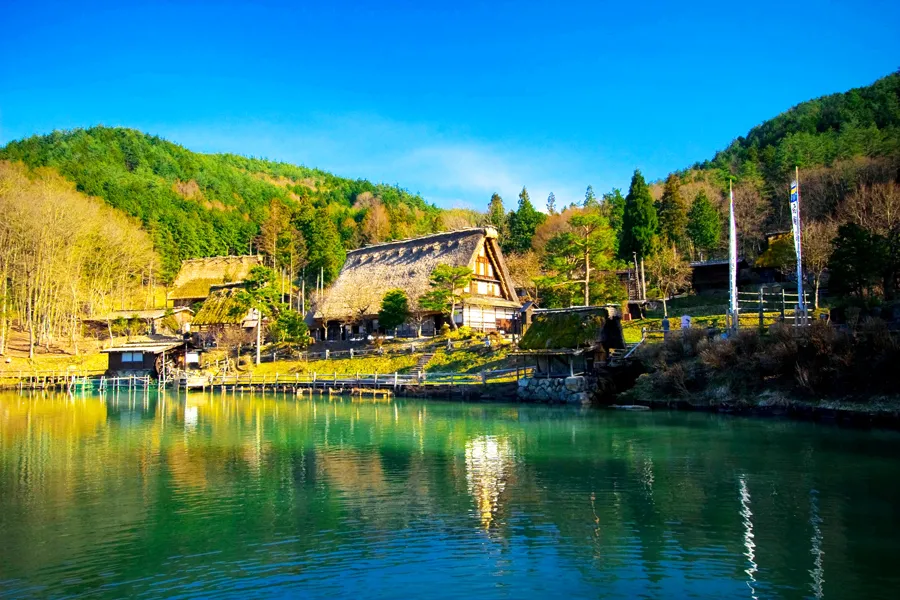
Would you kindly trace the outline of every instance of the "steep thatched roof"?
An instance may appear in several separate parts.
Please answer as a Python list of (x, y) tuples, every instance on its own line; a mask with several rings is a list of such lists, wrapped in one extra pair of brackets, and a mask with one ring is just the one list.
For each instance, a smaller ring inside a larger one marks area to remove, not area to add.
[(110, 312), (108, 314), (82, 319), (87, 322), (101, 322), (114, 321), (120, 318), (128, 320), (135, 317), (144, 320), (153, 320), (163, 318), (169, 310), (174, 314), (183, 312), (194, 313), (189, 307), (175, 307), (177, 308), (161, 309), (120, 310)]
[(214, 290), (204, 302), (192, 321), (192, 326), (233, 325), (241, 325), (245, 327), (255, 326), (255, 311), (241, 311), (236, 296), (239, 291), (239, 288), (223, 288)]
[(608, 317), (608, 310), (600, 307), (576, 307), (576, 308), (553, 310), (535, 310), (532, 323), (519, 343), (519, 347), (524, 350), (569, 349), (594, 346), (599, 343), (601, 331)]
[(185, 300), (206, 298), (210, 293), (210, 288), (215, 285), (241, 282), (245, 279), (253, 267), (262, 264), (262, 259), (258, 256), (251, 255), (247, 256), (223, 256), (185, 260), (168, 296), (170, 300)]
[(412, 239), (379, 244), (348, 252), (346, 261), (337, 279), (327, 294), (322, 306), (315, 314), (316, 318), (336, 319), (351, 314), (375, 316), (386, 292), (392, 289), (403, 289), (413, 305), (420, 296), (430, 291), (430, 276), (436, 266), (443, 263), (452, 266), (467, 266), (474, 269), (477, 255), (484, 245), (498, 267), (503, 297), (488, 300), (494, 306), (518, 307), (513, 285), (497, 242), (497, 232), (491, 228), (474, 228), (440, 233)]

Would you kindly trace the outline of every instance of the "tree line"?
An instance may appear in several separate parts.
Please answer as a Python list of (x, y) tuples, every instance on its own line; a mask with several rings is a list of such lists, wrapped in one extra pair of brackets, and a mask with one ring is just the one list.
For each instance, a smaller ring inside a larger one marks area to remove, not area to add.
[(150, 237), (135, 220), (110, 207), (100, 199), (88, 197), (75, 190), (73, 184), (50, 169), (31, 170), (20, 163), (0, 161), (0, 309), (0, 355), (6, 352), (12, 324), (15, 320), (28, 335), (29, 354), (33, 358), (36, 345), (49, 346), (62, 342), (70, 343), (78, 353), (78, 340), (82, 337), (82, 318), (99, 315), (113, 309), (132, 308), (136, 302), (145, 305), (153, 300), (147, 297), (155, 277), (159, 277), (159, 262)]

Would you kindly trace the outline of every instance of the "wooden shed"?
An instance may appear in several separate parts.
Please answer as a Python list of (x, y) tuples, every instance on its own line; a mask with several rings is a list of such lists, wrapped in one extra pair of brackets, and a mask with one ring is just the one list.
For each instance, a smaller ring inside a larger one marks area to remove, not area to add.
[(158, 377), (164, 360), (170, 360), (184, 364), (185, 358), (194, 358), (185, 356), (188, 350), (186, 341), (179, 339), (156, 341), (136, 342), (101, 350), (108, 355), (108, 362), (107, 375), (112, 377), (129, 376), (129, 375)]

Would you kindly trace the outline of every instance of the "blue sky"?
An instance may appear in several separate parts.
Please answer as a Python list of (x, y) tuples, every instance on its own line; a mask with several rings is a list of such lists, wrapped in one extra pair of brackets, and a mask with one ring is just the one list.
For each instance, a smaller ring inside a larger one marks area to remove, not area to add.
[(53, 129), (101, 125), (137, 127), (202, 152), (228, 151), (320, 167), (341, 175), (399, 184), (442, 206), (483, 208), (497, 190), (511, 207), (524, 184), (539, 207), (552, 190), (561, 205), (581, 198), (588, 183), (601, 193), (615, 186), (626, 187), (634, 167), (653, 179), (705, 159), (756, 124), (804, 100), (866, 84), (900, 67), (900, 2), (695, 2), (678, 7), (668, 2), (494, 2), (169, 2), (64, 3), (2, 2), (0, 18), (0, 143)]

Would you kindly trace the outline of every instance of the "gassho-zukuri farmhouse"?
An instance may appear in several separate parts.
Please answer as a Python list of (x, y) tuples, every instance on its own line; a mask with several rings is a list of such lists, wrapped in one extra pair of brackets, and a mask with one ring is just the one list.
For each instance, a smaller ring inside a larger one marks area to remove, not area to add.
[(467, 266), (472, 270), (473, 276), (462, 303), (457, 308), (453, 317), (458, 326), (467, 325), (479, 331), (510, 330), (514, 317), (521, 306), (500, 249), (496, 229), (485, 227), (440, 233), (412, 239), (389, 242), (350, 251), (339, 275), (319, 307), (313, 312), (313, 324), (319, 336), (324, 332), (332, 340), (379, 330), (377, 318), (385, 293), (394, 289), (403, 290), (409, 299), (412, 319), (396, 331), (398, 335), (431, 335), (447, 321), (447, 316), (435, 311), (426, 311), (419, 306), (418, 299), (431, 290), (430, 275), (439, 264), (446, 264), (454, 267)]

